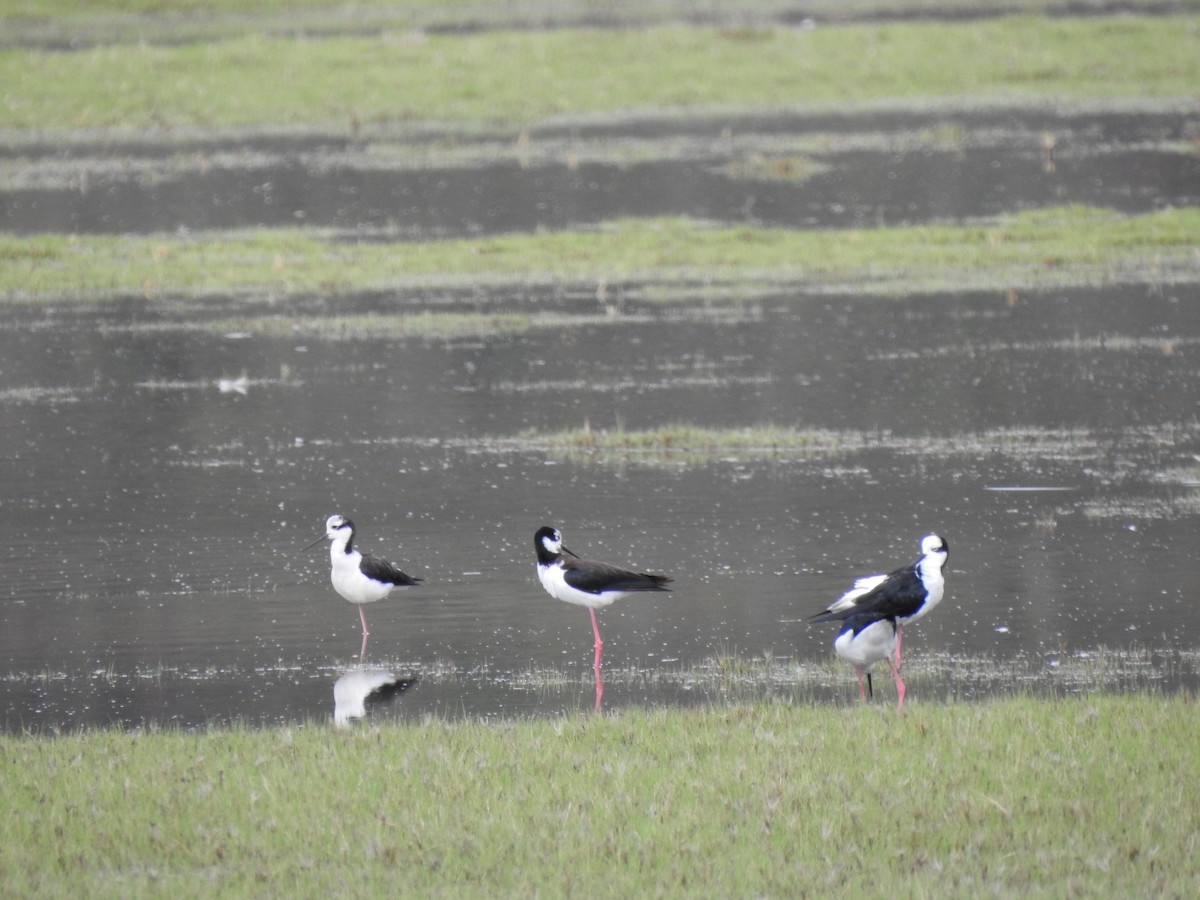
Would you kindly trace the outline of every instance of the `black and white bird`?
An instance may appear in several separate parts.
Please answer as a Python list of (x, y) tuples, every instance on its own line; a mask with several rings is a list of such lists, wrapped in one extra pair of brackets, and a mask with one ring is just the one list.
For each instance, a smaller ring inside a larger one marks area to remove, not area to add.
[[(898, 636), (898, 623), (894, 617), (850, 610), (843, 620), (843, 625), (834, 642), (835, 652), (854, 666), (862, 700), (866, 702), (868, 694), (873, 697), (870, 669), (875, 662), (886, 660), (896, 683), (898, 698), (898, 709), (902, 709), (906, 692), (906, 687), (892, 658), (897, 648)], [(864, 692), (863, 673), (866, 673), (867, 686)]]
[(534, 539), (537, 556), (536, 571), (541, 584), (552, 597), (565, 602), (589, 608), (595, 641), (594, 669), (599, 672), (603, 646), (594, 610), (608, 606), (616, 600), (634, 592), (669, 591), (666, 585), (673, 580), (663, 575), (640, 573), (606, 563), (581, 558), (564, 547), (560, 531), (547, 525), (536, 532)]
[(937, 534), (929, 534), (921, 540), (921, 559), (885, 575), (874, 575), (858, 579), (853, 587), (825, 610), (809, 619), (813, 623), (834, 620), (845, 620), (850, 612), (868, 613), (877, 618), (889, 618), (894, 620), (896, 629), (894, 658), (896, 668), (900, 668), (903, 626), (924, 616), (942, 600), (944, 593), (943, 569), (949, 553), (949, 544)]
[(326, 521), (326, 533), (304, 549), (310, 549), (325, 539), (330, 540), (331, 582), (338, 594), (358, 607), (362, 624), (364, 650), (369, 632), (362, 605), (385, 599), (395, 588), (407, 588), (418, 584), (424, 579), (411, 577), (389, 562), (354, 549), (355, 525), (351, 520), (340, 515), (332, 515)]

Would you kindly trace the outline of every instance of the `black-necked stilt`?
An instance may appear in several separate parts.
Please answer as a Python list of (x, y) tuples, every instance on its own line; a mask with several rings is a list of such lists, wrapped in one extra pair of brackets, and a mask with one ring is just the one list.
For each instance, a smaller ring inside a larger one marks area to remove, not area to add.
[(844, 620), (849, 612), (863, 612), (872, 614), (877, 618), (893, 618), (896, 624), (895, 665), (900, 667), (903, 626), (924, 616), (941, 601), (944, 593), (943, 567), (948, 557), (949, 547), (947, 542), (936, 534), (929, 534), (921, 540), (922, 557), (915, 562), (885, 575), (875, 575), (858, 579), (853, 587), (825, 610), (810, 619), (813, 623), (838, 619)]
[(666, 586), (672, 579), (663, 575), (640, 573), (606, 563), (581, 558), (564, 547), (561, 534), (557, 529), (546, 526), (537, 531), (534, 539), (537, 556), (537, 575), (545, 590), (553, 597), (565, 602), (589, 608), (594, 635), (594, 667), (597, 677), (597, 707), (599, 706), (601, 689), (599, 676), (603, 645), (598, 627), (595, 610), (607, 606), (630, 593), (652, 591), (670, 591)]
[[(862, 699), (866, 701), (868, 693), (873, 696), (870, 667), (877, 661), (886, 660), (895, 680), (898, 696), (898, 709), (902, 708), (906, 692), (906, 687), (892, 658), (898, 644), (898, 624), (894, 617), (850, 610), (845, 616), (842, 629), (834, 641), (835, 652), (854, 666)], [(863, 675), (865, 671), (867, 680), (867, 691), (863, 687)]]
[(344, 599), (358, 606), (363, 632), (363, 653), (369, 632), (363, 610), (363, 604), (379, 601), (389, 595), (393, 589), (412, 587), (424, 579), (411, 577), (389, 562), (354, 549), (355, 526), (351, 520), (339, 515), (333, 515), (326, 520), (326, 533), (304, 549), (310, 549), (326, 539), (330, 540), (331, 581), (334, 588)]

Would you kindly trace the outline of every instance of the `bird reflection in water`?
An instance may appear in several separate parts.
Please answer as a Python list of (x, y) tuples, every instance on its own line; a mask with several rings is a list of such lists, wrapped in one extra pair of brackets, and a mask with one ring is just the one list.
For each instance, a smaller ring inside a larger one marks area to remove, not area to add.
[(383, 667), (359, 664), (346, 669), (336, 680), (334, 686), (334, 724), (340, 728), (349, 727), (353, 721), (366, 717), (368, 708), (385, 705), (414, 685), (419, 679), (415, 676), (399, 676)]

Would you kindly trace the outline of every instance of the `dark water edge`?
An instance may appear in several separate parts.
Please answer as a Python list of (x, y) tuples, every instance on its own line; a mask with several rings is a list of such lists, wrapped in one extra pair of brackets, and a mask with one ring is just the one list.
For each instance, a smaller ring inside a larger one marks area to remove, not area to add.
[(605, 12), (597, 12), (594, 4), (574, 4), (548, 1), (539, 3), (506, 4), (498, 10), (495, 4), (456, 4), (453, 12), (437, 8), (395, 11), (383, 6), (359, 6), (258, 13), (243, 11), (226, 15), (177, 12), (169, 16), (122, 14), (89, 17), (83, 29), (72, 19), (65, 22), (36, 18), (16, 19), (0, 36), (0, 48), (68, 52), (135, 41), (158, 45), (177, 45), (218, 39), (249, 30), (284, 37), (323, 38), (369, 36), (405, 30), (423, 31), (433, 34), (469, 34), (502, 29), (538, 30), (639, 28), (670, 23), (745, 29), (778, 25), (810, 28), (825, 24), (974, 21), (1010, 15), (1041, 14), (1055, 19), (1122, 15), (1163, 16), (1190, 12), (1195, 7), (1185, 2), (1117, 0), (1069, 0), (1048, 2), (1032, 9), (1028, 3), (997, 2), (970, 6), (896, 3), (865, 4), (820, 2), (800, 4), (685, 4), (640, 8), (637, 4), (611, 5)]
[(1082, 204), (1137, 214), (1200, 202), (1200, 157), (1152, 150), (1064, 160), (1046, 174), (1040, 153), (989, 151), (842, 154), (831, 160), (816, 158), (822, 169), (799, 184), (730, 178), (712, 161), (537, 167), (503, 164), (465, 172), (314, 171), (286, 164), (248, 172), (221, 171), (154, 184), (121, 182), (80, 190), (15, 190), (6, 192), (0, 211), (0, 228), (18, 234), (61, 232), (84, 234), (156, 233), (180, 228), (192, 231), (301, 225), (337, 229), (385, 229), (415, 237), (460, 237), (586, 226), (626, 217), (680, 216), (722, 222), (810, 228), (876, 227), (984, 217), (1049, 205)]
[[(260, 727), (331, 723), (335, 720), (334, 683), (357, 665), (304, 667), (279, 665), (251, 672), (157, 669), (122, 674), (111, 670), (86, 673), (51, 672), (4, 679), (9, 703), (4, 724), (5, 732), (44, 735), (103, 728), (178, 728), (186, 730), (239, 726)], [(1009, 656), (915, 655), (906, 662), (907, 705), (986, 702), (1011, 697), (1059, 698), (1104, 693), (1195, 694), (1200, 684), (1198, 652), (1139, 648)], [(371, 665), (405, 678), (398, 692), (371, 695), (364, 714), (346, 722), (420, 722), (432, 717), (453, 721), (506, 721), (594, 712), (595, 683), (590, 669), (503, 672), (480, 667), (462, 670), (445, 663), (431, 667), (387, 661)], [(688, 707), (765, 702), (842, 707), (860, 706), (856, 683), (849, 666), (796, 663), (787, 659), (722, 657), (695, 668), (621, 669), (604, 673), (603, 713), (639, 707)], [(891, 709), (896, 698), (890, 674), (876, 671), (871, 707)]]
[[(228, 143), (199, 138), (7, 146), (8, 187), (0, 192), (0, 228), (19, 234), (58, 232), (86, 234), (146, 233), (258, 227), (317, 227), (422, 238), (481, 235), (588, 226), (623, 217), (685, 216), (712, 221), (790, 227), (850, 228), (975, 218), (1051, 205), (1087, 204), (1134, 214), (1200, 202), (1200, 155), (1185, 150), (1200, 132), (1195, 113), (1059, 113), (1033, 108), (938, 114), (880, 110), (863, 113), (759, 114), (544, 126), (527, 134), (527, 144), (484, 137), (446, 136), (443, 152), (432, 152), (436, 134), (409, 145), (335, 136), (239, 137)], [(903, 129), (919, 138), (870, 148), (837, 142), (866, 133), (885, 135)], [(446, 167), (438, 158), (466, 153), (462, 161)], [(478, 140), (491, 150), (471, 150)]]

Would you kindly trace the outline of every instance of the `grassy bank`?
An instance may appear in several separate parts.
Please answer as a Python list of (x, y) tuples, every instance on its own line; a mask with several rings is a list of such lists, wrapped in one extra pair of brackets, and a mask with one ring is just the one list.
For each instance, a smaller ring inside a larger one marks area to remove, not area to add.
[(284, 229), (186, 235), (118, 236), (0, 236), (0, 297), (21, 301), (102, 299), (120, 295), (157, 296), (342, 294), (427, 284), (509, 282), (610, 282), (622, 280), (686, 281), (757, 278), (830, 287), (853, 283), (868, 290), (986, 285), (1000, 289), (1037, 283), (1088, 283), (1109, 280), (1196, 279), (1200, 210), (1178, 209), (1137, 217), (1075, 206), (1011, 215), (989, 222), (826, 232), (718, 226), (682, 219), (622, 220), (597, 229), (424, 242), (349, 243), (330, 233)]
[(1050, 19), (1032, 16), (949, 23), (831, 25), (810, 31), (779, 27), (729, 28), (671, 25), (622, 30), (488, 31), (455, 36), (390, 30), (380, 35), (301, 38), (255, 34), (181, 45), (129, 44), (97, 47), (69, 53), (13, 49), (0, 52), (0, 127), (50, 130), (116, 125), (140, 128), (422, 121), (533, 123), (550, 117), (634, 109), (720, 107), (916, 98), (1088, 99), (1190, 97), (1200, 81), (1200, 23), (1192, 16)]
[(194, 734), (109, 732), (53, 738), (3, 737), (6, 839), (0, 847), (0, 871), (10, 894), (121, 896), (142, 892), (263, 894), (642, 895), (653, 893), (717, 896), (896, 893), (904, 894), (1189, 895), (1200, 889), (1194, 863), (1200, 815), (1192, 787), (1200, 777), (1200, 720), (1191, 697), (1095, 696), (1063, 701), (1016, 699), (981, 705), (913, 706), (902, 715), (883, 707), (836, 709), (774, 705), (680, 711), (634, 711), (617, 716), (485, 725), (436, 722), (338, 732), (323, 726)]
[[(678, 461), (691, 457), (703, 460), (727, 456), (739, 458), (836, 455), (872, 450), (882, 450), (936, 458), (961, 455), (977, 458), (991, 454), (1001, 454), (1014, 459), (1061, 457), (1071, 453), (1092, 456), (1104, 449), (1115, 450), (1111, 437), (1091, 433), (1084, 429), (997, 429), (975, 433), (956, 433), (951, 436), (916, 437), (883, 431), (854, 431), (765, 425), (736, 428), (709, 428), (683, 424), (674, 424), (643, 430), (577, 428), (548, 433), (532, 431), (511, 440), (521, 446), (567, 457), (590, 456), (613, 460)], [(1168, 429), (1172, 437), (1162, 432), (1125, 436), (1124, 443), (1129, 446), (1139, 440), (1154, 444), (1171, 440), (1176, 430)], [(1090, 345), (1081, 349), (1094, 353), (1100, 348)], [(971, 347), (970, 352), (985, 353), (988, 349)]]

